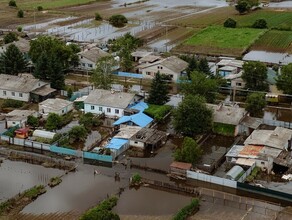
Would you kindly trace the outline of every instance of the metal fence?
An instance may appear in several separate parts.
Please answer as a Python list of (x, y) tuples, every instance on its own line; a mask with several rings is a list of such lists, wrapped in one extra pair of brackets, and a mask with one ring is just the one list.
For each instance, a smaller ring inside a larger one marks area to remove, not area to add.
[(275, 120), (270, 120), (264, 119), (263, 122), (264, 124), (272, 126), (282, 127), (290, 129), (292, 129), (292, 123), (290, 122), (281, 121)]

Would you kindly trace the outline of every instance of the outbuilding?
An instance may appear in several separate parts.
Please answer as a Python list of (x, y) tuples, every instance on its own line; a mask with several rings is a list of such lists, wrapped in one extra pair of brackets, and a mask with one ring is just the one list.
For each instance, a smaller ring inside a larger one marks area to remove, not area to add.
[(237, 165), (233, 166), (226, 174), (226, 178), (231, 180), (235, 180), (235, 181), (239, 179), (244, 172), (244, 169), (241, 167)]

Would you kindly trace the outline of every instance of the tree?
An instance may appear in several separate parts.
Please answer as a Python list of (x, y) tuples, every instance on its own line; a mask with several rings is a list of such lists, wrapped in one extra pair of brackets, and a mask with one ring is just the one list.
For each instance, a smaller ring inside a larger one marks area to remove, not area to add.
[(72, 143), (76, 141), (85, 141), (85, 140), (87, 136), (87, 131), (83, 125), (77, 125), (73, 127), (72, 127), (69, 132), (69, 138), (71, 143)]
[(224, 27), (231, 28), (236, 28), (237, 23), (234, 19), (230, 18), (228, 18), (224, 23)]
[(30, 126), (34, 127), (34, 128), (39, 126), (39, 119), (38, 118), (31, 115), (29, 116), (28, 116), (27, 120), (27, 124)]
[(9, 6), (12, 7), (17, 7), (16, 1), (14, 0), (10, 0), (9, 2)]
[(17, 17), (22, 18), (24, 17), (24, 11), (20, 9), (17, 13)]
[(90, 80), (94, 85), (96, 88), (109, 90), (110, 88), (111, 90), (111, 84), (112, 82), (111, 75), (114, 70), (115, 66), (117, 66), (117, 63), (115, 59), (111, 56), (106, 56), (108, 57), (104, 57), (99, 60), (96, 65), (96, 69), (94, 70), (92, 76), (91, 74)]
[(8, 34), (4, 36), (4, 40), (3, 38), (5, 44), (12, 43), (10, 42), (18, 41), (18, 37), (16, 33), (12, 32), (9, 32)]
[(109, 19), (109, 23), (115, 27), (124, 27), (127, 22), (128, 22), (127, 18), (123, 15), (112, 15)]
[(174, 157), (176, 161), (183, 162), (192, 163), (192, 164), (196, 162), (202, 154), (202, 150), (195, 140), (189, 137), (185, 137), (181, 148), (177, 148), (174, 154)]
[(202, 58), (199, 60), (198, 67), (198, 71), (206, 74), (210, 75), (210, 68), (208, 62), (206, 58)]
[(260, 62), (245, 62), (243, 66), (243, 71), (242, 78), (246, 83), (246, 88), (256, 91), (267, 91), (268, 89), (268, 84), (266, 83), (267, 75), (267, 68), (265, 64)]
[(200, 72), (195, 71), (193, 72), (192, 72), (190, 76), (190, 80), (182, 80), (181, 84), (181, 88), (182, 92), (186, 95), (190, 94), (193, 95), (200, 95), (204, 97), (208, 102), (214, 102), (216, 97), (216, 94), (218, 90), (218, 80), (215, 78), (211, 78), (205, 74)]
[(124, 50), (122, 54), (120, 63), (120, 67), (123, 71), (128, 72), (132, 70), (133, 68), (133, 62), (132, 58), (131, 51), (127, 50)]
[(87, 112), (89, 113), (85, 113), (85, 114), (80, 116), (79, 124), (81, 125), (85, 125), (83, 126), (89, 131), (91, 130), (93, 126), (97, 127), (98, 126), (101, 124), (99, 119), (92, 114), (93, 113)]
[(176, 131), (190, 137), (199, 134), (206, 132), (212, 129), (212, 120), (213, 114), (211, 110), (207, 106), (204, 98), (198, 95), (195, 96), (191, 95), (187, 95), (179, 105), (178, 108), (173, 111), (173, 124)]
[(154, 79), (152, 80), (150, 92), (149, 91), (148, 103), (158, 105), (162, 105), (166, 103), (169, 99), (168, 94), (168, 86), (166, 81), (165, 83), (164, 77), (159, 73), (161, 72), (157, 72)]
[(55, 130), (61, 127), (62, 123), (62, 117), (55, 113), (49, 113), (49, 115), (46, 122), (45, 127), (46, 129), (50, 131)]
[(51, 83), (51, 87), (55, 89), (60, 90), (64, 88), (65, 84), (65, 78), (63, 70), (63, 67), (60, 61), (56, 56), (52, 56), (51, 58), (52, 72), (49, 78), (49, 79)]
[(241, 14), (242, 14), (249, 11), (251, 8), (251, 6), (248, 1), (243, 0), (239, 0), (237, 4), (235, 5), (235, 9)]
[(278, 77), (276, 81), (276, 84), (278, 89), (283, 91), (285, 94), (289, 94), (292, 95), (292, 63), (291, 63), (287, 65), (282, 67), (281, 72), (281, 73)]
[(0, 55), (0, 73), (10, 74), (13, 75), (17, 75), (18, 73), (25, 72), (27, 68), (28, 63), (21, 52), (20, 51), (14, 44), (10, 44), (12, 45), (9, 45), (6, 51)]
[(39, 11), (43, 11), (43, 7), (41, 6), (37, 6), (37, 10)]
[(246, 105), (245, 109), (249, 112), (251, 116), (257, 117), (261, 117), (263, 113), (263, 109), (266, 105), (265, 95), (261, 93), (253, 93), (248, 96), (246, 101)]
[(267, 26), (267, 23), (265, 19), (257, 19), (252, 26), (252, 28), (263, 29), (269, 28)]
[(198, 64), (197, 60), (195, 56), (193, 56), (189, 59), (184, 61), (187, 61), (189, 64), (186, 70), (186, 71), (188, 75), (189, 78), (191, 73), (192, 72), (198, 69)]
[(103, 20), (102, 19), (101, 15), (97, 12), (95, 14), (95, 20), (99, 21)]

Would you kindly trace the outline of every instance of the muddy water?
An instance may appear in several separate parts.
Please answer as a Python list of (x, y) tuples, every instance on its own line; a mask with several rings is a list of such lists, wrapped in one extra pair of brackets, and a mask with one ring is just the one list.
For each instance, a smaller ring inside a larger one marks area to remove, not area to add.
[(42, 184), (46, 184), (49, 182), (50, 178), (56, 176), (60, 175), (64, 173), (64, 171), (49, 168), (45, 168), (41, 166), (29, 164), (22, 162), (16, 162), (7, 160), (3, 160), (5, 161), (0, 165), (0, 203), (5, 200), (14, 196), (19, 193), (36, 185)]
[(205, 154), (209, 154), (213, 152), (219, 148), (220, 147), (228, 148), (231, 147), (231, 146), (234, 141), (234, 137), (229, 137), (218, 135), (211, 135), (201, 146)]
[(292, 122), (292, 108), (291, 110), (271, 108), (267, 107), (264, 112), (264, 120), (275, 120), (287, 122)]
[(92, 145), (101, 140), (101, 134), (97, 131), (91, 131), (90, 135), (89, 133), (85, 141), (84, 146), (84, 150), (86, 150), (92, 146)]

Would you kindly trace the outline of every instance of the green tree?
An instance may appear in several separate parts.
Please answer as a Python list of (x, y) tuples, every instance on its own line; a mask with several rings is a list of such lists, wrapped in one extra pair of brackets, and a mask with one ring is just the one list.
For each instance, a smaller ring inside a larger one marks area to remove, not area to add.
[(114, 70), (115, 66), (117, 66), (117, 63), (115, 59), (111, 56), (106, 56), (108, 57), (104, 57), (99, 60), (96, 65), (96, 69), (94, 70), (92, 75), (90, 76), (90, 80), (94, 85), (96, 88), (109, 90), (110, 89), (111, 89), (112, 80), (111, 75)]
[(267, 29), (268, 28), (267, 23), (265, 19), (258, 19), (253, 23), (252, 28), (263, 29)]
[(19, 18), (23, 18), (24, 16), (24, 11), (20, 9), (17, 13), (17, 17)]
[(17, 7), (16, 1), (14, 0), (10, 0), (8, 5), (11, 7)]
[(92, 127), (96, 127), (100, 125), (101, 123), (99, 119), (93, 114), (89, 112), (90, 113), (85, 113), (85, 114), (80, 116), (79, 124), (84, 126), (88, 131), (91, 131)]
[(50, 131), (55, 130), (61, 127), (62, 123), (62, 117), (55, 113), (49, 113), (49, 115), (46, 122), (45, 127), (46, 129)]
[(95, 14), (95, 20), (99, 21), (103, 20), (102, 19), (101, 15), (97, 12)]
[(39, 11), (43, 11), (43, 7), (41, 6), (37, 6), (37, 10)]
[(246, 83), (246, 88), (256, 91), (267, 91), (268, 89), (268, 85), (266, 81), (267, 77), (267, 68), (265, 64), (260, 62), (245, 62), (243, 66), (243, 71), (242, 78)]
[(87, 136), (87, 131), (83, 125), (77, 125), (73, 127), (72, 127), (69, 132), (69, 135), (70, 143), (74, 143), (76, 141), (85, 141), (85, 140)]
[(12, 32), (9, 32), (8, 34), (4, 36), (4, 40), (3, 38), (5, 44), (12, 43), (10, 42), (18, 41), (18, 37), (16, 33)]
[(128, 22), (127, 18), (123, 15), (112, 15), (109, 19), (109, 23), (115, 27), (124, 27), (127, 22)]
[(192, 72), (198, 69), (198, 64), (197, 60), (195, 56), (193, 56), (187, 61), (189, 64), (186, 70), (186, 71), (189, 77), (190, 77), (191, 72)]
[(28, 63), (21, 52), (20, 51), (14, 44), (10, 44), (12, 45), (9, 45), (6, 51), (0, 55), (0, 73), (10, 74), (13, 75), (17, 75), (18, 73), (25, 72), (27, 69)]
[(228, 18), (224, 23), (224, 27), (231, 28), (236, 28), (237, 23), (234, 19), (230, 18)]
[(265, 95), (261, 93), (252, 93), (247, 97), (245, 109), (249, 112), (251, 116), (257, 117), (261, 117), (263, 113), (263, 108), (266, 106)]
[(206, 105), (205, 99), (202, 97), (197, 95), (195, 96), (191, 95), (187, 95), (179, 105), (178, 108), (173, 111), (173, 124), (176, 131), (183, 134), (187, 136), (192, 136), (206, 132), (212, 130), (212, 124), (213, 112)]
[(149, 94), (148, 101), (149, 104), (162, 105), (166, 103), (169, 99), (168, 94), (168, 87), (167, 83), (164, 79), (163, 75), (160, 74), (160, 72), (157, 72), (154, 79), (152, 80), (151, 87)]
[(56, 56), (52, 56), (51, 59), (52, 70), (53, 70), (50, 76), (51, 87), (55, 89), (60, 90), (64, 88), (65, 86), (65, 78), (63, 70), (63, 67), (60, 61)]
[(204, 97), (208, 102), (214, 102), (215, 100), (218, 89), (219, 82), (218, 79), (209, 77), (205, 74), (200, 72), (196, 71), (192, 72), (190, 76), (190, 80), (182, 80), (181, 85), (180, 83), (182, 92), (186, 95), (188, 94), (195, 95), (200, 95)]
[(237, 4), (235, 5), (235, 9), (241, 14), (242, 14), (249, 11), (251, 9), (251, 5), (246, 1), (244, 0), (239, 0)]
[(120, 67), (122, 70), (123, 71), (128, 72), (132, 70), (133, 68), (133, 62), (131, 54), (132, 53), (128, 50), (124, 50), (124, 52), (122, 54), (120, 62)]
[(202, 154), (202, 150), (195, 140), (189, 137), (185, 137), (181, 148), (177, 148), (174, 154), (174, 157), (176, 161), (183, 162), (192, 163), (192, 164), (196, 162)]
[(202, 58), (199, 60), (198, 67), (198, 71), (206, 74), (210, 75), (210, 68), (208, 62), (206, 58)]
[(292, 63), (291, 63), (287, 65), (282, 67), (281, 70), (281, 72), (276, 81), (276, 84), (278, 89), (283, 91), (285, 94), (289, 94), (292, 95)]
[(29, 116), (28, 116), (27, 120), (27, 124), (30, 126), (34, 127), (34, 128), (39, 126), (39, 119), (36, 117), (31, 115)]

